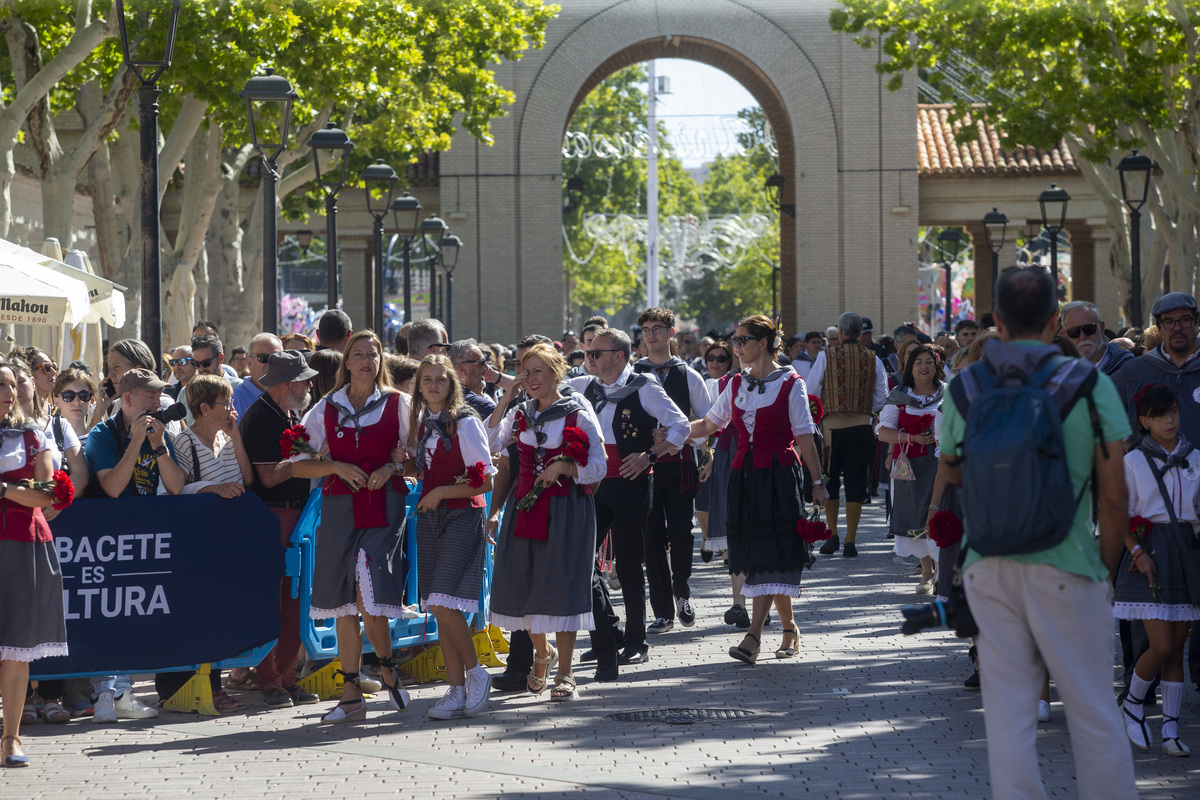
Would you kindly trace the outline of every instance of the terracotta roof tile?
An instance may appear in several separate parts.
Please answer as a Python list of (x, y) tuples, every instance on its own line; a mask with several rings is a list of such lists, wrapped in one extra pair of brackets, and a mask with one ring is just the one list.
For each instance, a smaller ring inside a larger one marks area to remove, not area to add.
[[(1020, 146), (1006, 150), (1000, 145), (1001, 135), (986, 119), (969, 117), (958, 123), (950, 123), (951, 106), (944, 104), (919, 104), (917, 121), (919, 174), (924, 177), (954, 177), (1046, 175), (1074, 175), (1080, 172), (1069, 150), (1061, 143), (1049, 150)], [(965, 126), (975, 126), (978, 130), (978, 138), (965, 144), (957, 144), (953, 137)]]

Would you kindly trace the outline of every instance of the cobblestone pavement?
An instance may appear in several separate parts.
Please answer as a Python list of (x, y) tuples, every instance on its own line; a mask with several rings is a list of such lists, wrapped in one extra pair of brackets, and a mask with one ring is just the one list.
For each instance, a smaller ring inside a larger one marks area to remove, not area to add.
[[(698, 624), (653, 637), (650, 662), (624, 671), (618, 684), (590, 684), (591, 667), (577, 667), (582, 697), (575, 703), (557, 704), (522, 693), (496, 694), (490, 712), (474, 720), (434, 722), (424, 713), (443, 691), (442, 685), (417, 686), (408, 714), (390, 713), (383, 696), (373, 698), (367, 722), (338, 728), (318, 724), (327, 704), (272, 712), (256, 702), (249, 710), (214, 720), (165, 712), (160, 720), (100, 727), (81, 719), (64, 726), (28, 725), (22, 733), (32, 768), (0, 771), (0, 798), (248, 798), (447, 797), (724, 798), (736, 795), (845, 798), (989, 796), (981, 695), (960, 688), (970, 671), (965, 644), (944, 631), (908, 638), (898, 635), (898, 607), (913, 601), (916, 578), (893, 560), (879, 503), (865, 509), (857, 560), (821, 556), (797, 605), (802, 651), (794, 660), (772, 658), (781, 636), (777, 621), (764, 634), (762, 661), (752, 667), (733, 662), (725, 652), (741, 638), (721, 617), (730, 604), (728, 578), (717, 563), (697, 563), (692, 591)], [(1200, 796), (1200, 758), (1170, 759), (1154, 752), (1134, 755), (1142, 798), (1195, 798)], [(1038, 729), (1042, 773), (1051, 797), (1075, 797), (1074, 768), (1063, 707), (1053, 693), (1053, 718)], [(667, 708), (746, 710), (754, 716), (686, 724), (617, 721), (609, 715)], [(1188, 686), (1182, 714), (1181, 737), (1200, 752), (1200, 696)], [(1152, 708), (1152, 730), (1157, 737), (1159, 708)]]

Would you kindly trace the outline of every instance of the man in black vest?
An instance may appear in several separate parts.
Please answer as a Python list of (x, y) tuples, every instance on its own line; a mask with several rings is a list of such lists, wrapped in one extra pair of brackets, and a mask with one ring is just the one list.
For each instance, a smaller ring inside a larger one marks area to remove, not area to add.
[[(638, 664), (648, 660), (645, 617), (645, 583), (642, 566), (645, 550), (645, 532), (651, 493), (650, 467), (662, 456), (677, 450), (685, 443), (689, 432), (688, 420), (652, 376), (635, 374), (628, 363), (632, 347), (629, 337), (620, 330), (604, 329), (599, 331), (586, 353), (590, 375), (568, 379), (567, 383), (586, 397), (596, 410), (608, 455), (608, 473), (595, 495), (598, 537), (611, 528), (612, 550), (626, 610), (625, 647), (619, 658), (621, 664)], [(655, 445), (654, 432), (659, 425), (668, 429), (666, 440)]]
[[(665, 633), (673, 628), (676, 612), (684, 628), (695, 625), (695, 614), (691, 606), (689, 581), (692, 569), (694, 542), (692, 526), (698, 481), (695, 448), (685, 444), (678, 454), (664, 456), (655, 466), (652, 483), (652, 500), (646, 532), (646, 572), (651, 605), (656, 618), (648, 628), (649, 633)], [(642, 312), (637, 320), (648, 355), (634, 365), (635, 372), (654, 374), (674, 404), (691, 420), (703, 418), (712, 405), (706, 381), (681, 359), (671, 354), (670, 344), (675, 332), (675, 316), (668, 308), (652, 307)]]

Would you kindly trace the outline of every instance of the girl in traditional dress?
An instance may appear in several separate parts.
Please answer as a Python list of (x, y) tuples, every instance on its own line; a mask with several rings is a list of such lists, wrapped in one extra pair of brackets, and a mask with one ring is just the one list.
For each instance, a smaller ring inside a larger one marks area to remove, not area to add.
[[(742, 319), (731, 342), (744, 370), (730, 380), (705, 418), (691, 423), (691, 438), (709, 436), (730, 425), (737, 431), (737, 448), (732, 460), (726, 517), (729, 567), (732, 575), (744, 577), (743, 595), (754, 600), (750, 628), (740, 645), (729, 649), (730, 656), (749, 665), (756, 662), (760, 648), (760, 636), (773, 600), (785, 633), (776, 658), (793, 657), (798, 649), (798, 631), (793, 620), (792, 599), (800, 596), (801, 573), (810, 560), (810, 546), (797, 534), (797, 523), (805, 516), (798, 449), (813, 476), (822, 475), (813, 436), (816, 428), (812, 421), (805, 383), (790, 366), (778, 368), (775, 359), (782, 343), (773, 322), (763, 314)], [(829, 498), (823, 479), (814, 480), (814, 502), (821, 506)]]
[[(720, 475), (717, 480), (722, 483), (722, 487), (716, 487), (710, 476), (715, 467), (715, 453), (710, 453), (710, 457), (701, 469), (695, 504), (697, 520), (702, 533), (701, 558), (706, 563), (711, 561), (714, 553), (721, 553), (725, 548), (723, 531), (725, 526), (722, 518), (719, 522), (720, 533), (710, 535), (710, 514), (714, 488), (722, 488), (727, 484)], [(723, 342), (710, 343), (703, 354), (704, 380), (715, 382), (717, 394), (736, 370), (731, 347)], [(722, 498), (717, 505), (723, 510), (724, 503)], [(712, 384), (707, 387), (712, 395)], [(724, 472), (728, 473), (728, 460)], [(735, 604), (739, 600), (735, 592)], [(711, 537), (716, 544), (710, 542)]]
[(366, 719), (366, 706), (358, 681), (362, 660), (362, 634), (364, 630), (380, 661), (383, 681), (392, 709), (404, 711), (410, 700), (393, 663), (388, 618), (404, 616), (405, 580), (401, 557), (407, 488), (401, 464), (393, 459), (392, 451), (408, 437), (409, 405), (406, 397), (393, 389), (383, 360), (383, 347), (373, 331), (360, 331), (350, 338), (333, 393), (314, 404), (303, 422), (310, 446), (329, 455), (319, 460), (300, 454), (292, 456), (294, 478), (324, 478), (321, 520), (317, 536), (310, 616), (315, 619), (335, 618), (344, 687), (340, 703), (322, 718), (326, 723)]
[(926, 534), (916, 535), (926, 528), (938, 465), (936, 442), (940, 433), (941, 413), (940, 409), (945, 389), (937, 354), (931, 345), (916, 345), (908, 349), (900, 384), (889, 394), (875, 430), (880, 441), (891, 445), (891, 486), (892, 508), (889, 528), (894, 537), (894, 553), (903, 558), (918, 557), (921, 565), (921, 578), (917, 594), (933, 594), (934, 573), (939, 553), (938, 545)]
[(1142, 434), (1140, 445), (1125, 456), (1125, 475), (1129, 496), (1130, 530), (1125, 537), (1126, 548), (1115, 579), (1113, 614), (1119, 619), (1142, 619), (1150, 646), (1136, 663), (1122, 707), (1127, 735), (1137, 750), (1149, 750), (1151, 739), (1142, 704), (1156, 675), (1161, 672), (1162, 707), (1161, 752), (1174, 757), (1189, 757), (1191, 751), (1178, 737), (1178, 723), (1183, 693), (1184, 645), (1193, 622), (1200, 619), (1200, 606), (1191, 600), (1200, 594), (1192, 583), (1200, 579), (1199, 572), (1185, 568), (1187, 560), (1200, 558), (1198, 501), (1200, 497), (1200, 454), (1180, 433), (1179, 403), (1174, 391), (1163, 383), (1145, 385), (1133, 398)]
[(483, 578), (486, 537), (484, 532), (485, 502), (483, 495), (490, 491), (496, 470), (491, 461), (486, 430), (476, 413), (465, 403), (463, 388), (452, 362), (444, 355), (425, 356), (415, 376), (408, 444), (416, 454), (418, 472), (423, 481), (417, 520), (418, 573), (422, 606), (435, 617), (449, 685), (447, 692), (429, 711), (430, 718), (443, 719), (477, 715), (486, 708), (492, 677), (478, 662), (465, 613), (478, 613)]
[(53, 467), (46, 434), (27, 421), (17, 399), (17, 378), (7, 362), (0, 358), (0, 700), (3, 704), (3, 734), (0, 738), (0, 765), (7, 767), (26, 767), (30, 760), (21, 752), (19, 732), (31, 660), (68, 654), (63, 603), (62, 576), (51, 533), (42, 511), (54, 502), (50, 495), (15, 482), (30, 479), (46, 481), (52, 478)]
[[(520, 364), (528, 400), (514, 407), (501, 421), (499, 437), (502, 451), (516, 441), (520, 459), (516, 488), (508, 501), (498, 538), (491, 603), (491, 622), (509, 630), (528, 630), (535, 647), (534, 663), (527, 680), (527, 689), (537, 696), (547, 687), (550, 668), (558, 664), (550, 699), (557, 701), (572, 700), (578, 695), (571, 665), (577, 632), (594, 629), (591, 588), (596, 541), (596, 512), (589, 485), (599, 483), (607, 473), (603, 437), (590, 404), (574, 393), (563, 396), (558, 389), (568, 368), (562, 356), (550, 345), (536, 344), (525, 353)], [(568, 452), (568, 440), (581, 442), (572, 428), (587, 435), (586, 458), (579, 462), (559, 457)], [(520, 511), (516, 506), (537, 486), (543, 487), (532, 508)], [(493, 515), (505, 498), (493, 498)], [(557, 649), (549, 647), (549, 633), (555, 634)]]

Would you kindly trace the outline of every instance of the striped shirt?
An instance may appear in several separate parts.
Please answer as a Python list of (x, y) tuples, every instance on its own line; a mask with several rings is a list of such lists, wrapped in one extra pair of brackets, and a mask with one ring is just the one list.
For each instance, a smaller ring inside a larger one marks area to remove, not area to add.
[[(229, 436), (222, 431), (218, 431), (214, 440), (215, 452), (203, 444), (191, 429), (185, 429), (175, 440), (175, 460), (185, 475), (185, 486), (181, 494), (194, 494), (211, 485), (235, 482), (242, 483), (243, 477), (237, 461), (235, 448)], [(193, 474), (197, 461), (199, 466), (199, 477)]]

